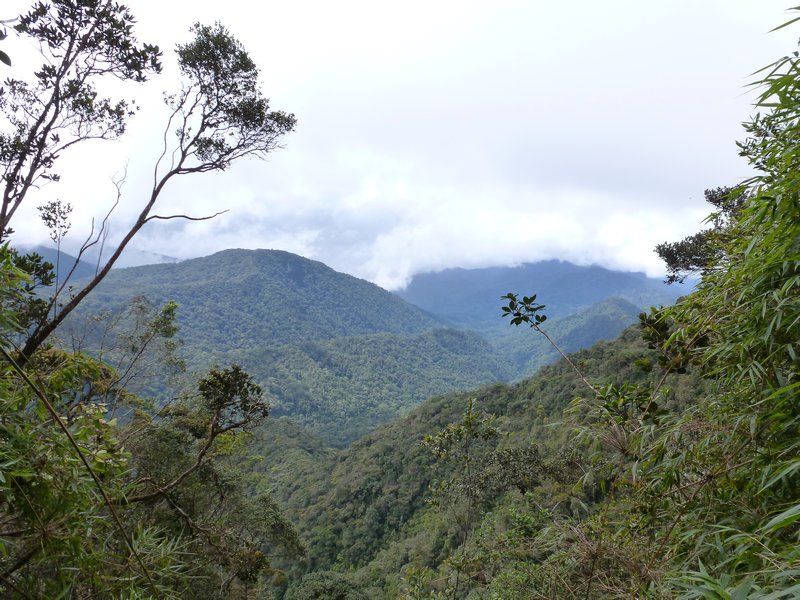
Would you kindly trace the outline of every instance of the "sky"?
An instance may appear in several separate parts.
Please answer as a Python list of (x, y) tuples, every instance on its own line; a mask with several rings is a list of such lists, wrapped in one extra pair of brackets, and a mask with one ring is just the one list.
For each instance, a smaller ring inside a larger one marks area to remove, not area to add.
[[(796, 48), (797, 28), (768, 32), (789, 19), (788, 4), (774, 0), (575, 0), (571, 2), (438, 0), (393, 2), (359, 0), (274, 2), (130, 0), (139, 39), (161, 46), (165, 72), (144, 85), (111, 90), (137, 100), (141, 108), (121, 141), (92, 142), (61, 157), (62, 181), (37, 191), (13, 223), (19, 244), (50, 243), (35, 206), (56, 198), (73, 205), (72, 226), (64, 246), (77, 245), (117, 198), (112, 180), (126, 173), (120, 205), (112, 217), (110, 242), (124, 234), (148, 195), (166, 116), (160, 94), (180, 86), (172, 48), (189, 40), (190, 24), (221, 22), (244, 44), (261, 71), (264, 92), (273, 108), (295, 113), (299, 126), (266, 161), (243, 161), (226, 172), (188, 176), (169, 184), (157, 210), (202, 216), (226, 209), (226, 214), (205, 222), (151, 222), (132, 243), (129, 262), (164, 255), (185, 259), (229, 248), (272, 248), (294, 252), (390, 289), (402, 288), (413, 274), (453, 267), (473, 268), (558, 259), (662, 276), (664, 271), (652, 247), (697, 231), (709, 210), (703, 199), (704, 189), (738, 183), (752, 174), (735, 145), (745, 136), (741, 124), (753, 114), (752, 73)], [(11, 37), (2, 44), (14, 62), (9, 76), (26, 77), (34, 63), (34, 49)], [(8, 18), (29, 5), (19, 0), (4, 0), (0, 19)]]

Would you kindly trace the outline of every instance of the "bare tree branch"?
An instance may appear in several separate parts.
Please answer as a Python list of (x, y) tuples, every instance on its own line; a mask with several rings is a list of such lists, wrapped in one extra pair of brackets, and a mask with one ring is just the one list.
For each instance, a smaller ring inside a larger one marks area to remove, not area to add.
[(186, 215), (181, 214), (164, 216), (160, 215), (152, 215), (144, 221), (147, 222), (156, 219), (160, 220), (183, 219), (191, 221), (202, 221), (209, 220), (226, 213), (230, 211), (227, 209), (215, 213), (211, 215), (207, 216), (199, 217), (194, 217)]

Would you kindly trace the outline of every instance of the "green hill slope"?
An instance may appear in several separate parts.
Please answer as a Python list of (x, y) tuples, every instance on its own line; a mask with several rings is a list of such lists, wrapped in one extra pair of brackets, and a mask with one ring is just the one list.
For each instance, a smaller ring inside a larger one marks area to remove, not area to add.
[(113, 270), (80, 308), (86, 312), (122, 306), (134, 296), (143, 295), (158, 305), (172, 299), (180, 304), (179, 323), (186, 348), (214, 355), (234, 350), (382, 332), (413, 334), (441, 325), (440, 321), (373, 284), (333, 270), (322, 263), (277, 250), (226, 250), (210, 256), (172, 264), (151, 265)]
[(309, 428), (330, 444), (340, 447), (363, 435), (381, 423), (395, 418), (432, 395), (471, 388), (489, 382), (508, 380), (512, 372), (483, 338), (475, 333), (450, 329), (437, 329), (408, 337), (386, 333), (348, 337), (233, 353), (229, 356), (243, 365), (276, 400), (273, 415), (288, 415)]
[(156, 306), (171, 299), (176, 301), (182, 355), (192, 369), (202, 370), (212, 363), (226, 364), (234, 362), (242, 364), (272, 397), (275, 415), (288, 415), (312, 429), (328, 443), (341, 446), (366, 433), (380, 423), (396, 417), (431, 395), (474, 387), (487, 382), (508, 380), (513, 374), (489, 343), (477, 333), (444, 328), (441, 321), (373, 284), (332, 270), (324, 264), (284, 252), (267, 250), (232, 250), (176, 264), (149, 265), (112, 271), (80, 309), (81, 317), (70, 320), (76, 339), (82, 339), (81, 330), (103, 329), (85, 320), (90, 314), (122, 308), (135, 296), (144, 295)]
[[(395, 597), (402, 573), (409, 564), (437, 565), (454, 547), (451, 514), (436, 511), (428, 502), (433, 481), (448, 474), (434, 467), (433, 453), (421, 444), (426, 435), (432, 435), (459, 419), (472, 398), (478, 411), (497, 415), (496, 426), (510, 434), (477, 451), (476, 464), (494, 447), (524, 447), (530, 443), (553, 449), (564, 443), (565, 428), (552, 426), (572, 399), (583, 394), (586, 388), (564, 361), (544, 368), (535, 376), (514, 385), (498, 384), (463, 393), (454, 393), (427, 400), (404, 417), (381, 426), (340, 452), (325, 455), (302, 453), (296, 470), (286, 456), (297, 451), (285, 436), (276, 444), (271, 422), (253, 438), (253, 450), (264, 458), (260, 467), (269, 473), (276, 495), (282, 499), (310, 548), (309, 570), (356, 569), (356, 577), (374, 598)], [(656, 378), (647, 366), (657, 355), (645, 345), (637, 328), (631, 328), (616, 340), (601, 343), (572, 356), (590, 380), (599, 383), (636, 383)], [(674, 376), (667, 381), (675, 391), (672, 403), (683, 406), (699, 393), (702, 384), (692, 376)], [(569, 489), (547, 493), (563, 493), (568, 501)]]

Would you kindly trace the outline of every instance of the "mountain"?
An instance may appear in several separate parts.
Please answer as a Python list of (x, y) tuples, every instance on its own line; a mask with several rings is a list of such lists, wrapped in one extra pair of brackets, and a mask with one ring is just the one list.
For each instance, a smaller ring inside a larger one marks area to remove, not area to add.
[(680, 296), (689, 292), (688, 286), (668, 286), (658, 279), (649, 278), (640, 273), (614, 271), (596, 265), (580, 266), (568, 262), (552, 260), (525, 264), (515, 267), (493, 267), (477, 269), (447, 269), (439, 272), (416, 274), (405, 289), (395, 292), (403, 299), (451, 323), (481, 329), (496, 327), (500, 320), (501, 296), (511, 292), (526, 295), (536, 294), (538, 301), (547, 306), (546, 312), (550, 318), (575, 313), (592, 305), (613, 297), (620, 298), (640, 308), (672, 304)]
[[(278, 250), (228, 250), (210, 256), (176, 263), (113, 269), (79, 308), (82, 316), (123, 309), (134, 297), (144, 296), (156, 307), (172, 299), (179, 304), (177, 315), (183, 357), (192, 370), (200, 371), (212, 364), (240, 363), (270, 395), (274, 414), (290, 416), (332, 446), (341, 448), (386, 421), (402, 415), (430, 396), (525, 377), (559, 356), (545, 338), (525, 328), (512, 328), (499, 316), (499, 296), (536, 272), (542, 285), (569, 285), (573, 295), (555, 295), (557, 303), (548, 307), (547, 330), (567, 353), (613, 337), (634, 321), (640, 307), (622, 297), (602, 298), (605, 293), (619, 292), (637, 300), (664, 298), (661, 284), (640, 276), (549, 261), (519, 269), (458, 270), (422, 276), (405, 291), (413, 298), (428, 297), (426, 311), (371, 283), (335, 271), (322, 263)], [(445, 287), (461, 281), (464, 293), (453, 293), (449, 305), (445, 300)], [(73, 339), (81, 339), (80, 329), (104, 330), (75, 318), (71, 323), (78, 331)], [(465, 304), (470, 296), (483, 307), (470, 313)], [(430, 299), (437, 298), (455, 310), (450, 314)]]
[(75, 281), (92, 277), (96, 271), (96, 265), (84, 259), (79, 261), (76, 257), (63, 251), (59, 254), (55, 248), (41, 245), (30, 247), (21, 247), (19, 252), (26, 253), (36, 253), (43, 257), (44, 260), (51, 263), (60, 278), (67, 275), (74, 266), (74, 270), (71, 276), (71, 281)]
[(90, 312), (123, 306), (135, 296), (145, 296), (158, 306), (172, 299), (179, 304), (178, 320), (182, 337), (188, 349), (216, 357), (232, 351), (374, 333), (414, 334), (442, 325), (441, 321), (373, 284), (333, 270), (322, 263), (278, 250), (226, 250), (213, 255), (172, 264), (150, 265), (113, 270), (85, 301), (82, 310)]
[(172, 299), (178, 303), (179, 337), (183, 338), (182, 356), (192, 370), (203, 370), (211, 364), (241, 363), (270, 396), (274, 415), (287, 415), (309, 428), (329, 445), (342, 447), (387, 420), (400, 416), (429, 396), (509, 379), (513, 373), (485, 338), (474, 332), (445, 327), (442, 321), (373, 284), (333, 270), (319, 262), (276, 250), (227, 250), (211, 256), (177, 263), (114, 269), (80, 307), (80, 314), (63, 330), (76, 339), (82, 339), (81, 330), (105, 331), (94, 322), (84, 320), (97, 313), (120, 311), (136, 296), (145, 296), (156, 307)]

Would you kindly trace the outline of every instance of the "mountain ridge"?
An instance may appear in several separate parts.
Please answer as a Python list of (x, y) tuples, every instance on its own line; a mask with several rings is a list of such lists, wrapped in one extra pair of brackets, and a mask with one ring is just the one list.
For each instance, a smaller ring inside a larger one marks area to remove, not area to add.
[(224, 351), (251, 346), (254, 339), (280, 344), (309, 340), (329, 339), (342, 336), (386, 332), (401, 334), (418, 333), (443, 324), (440, 319), (428, 314), (372, 283), (335, 271), (322, 263), (279, 250), (252, 250), (230, 249), (209, 256), (173, 263), (130, 267), (111, 271), (85, 302), (84, 312), (121, 304), (120, 299), (144, 295), (157, 305), (173, 299), (180, 305), (179, 317), (182, 333), (188, 332), (186, 343), (207, 352)]
[(612, 270), (598, 265), (580, 266), (567, 261), (549, 260), (523, 264), (515, 267), (489, 267), (477, 269), (455, 268), (415, 275), (404, 290), (394, 291), (398, 296), (427, 311), (451, 323), (481, 329), (496, 327), (500, 320), (501, 297), (510, 292), (527, 295), (536, 294), (539, 302), (546, 305), (549, 317), (569, 315), (611, 297), (621, 298), (643, 309), (653, 305), (672, 304), (680, 296), (690, 292), (689, 286), (668, 286), (664, 282), (639, 273)]

